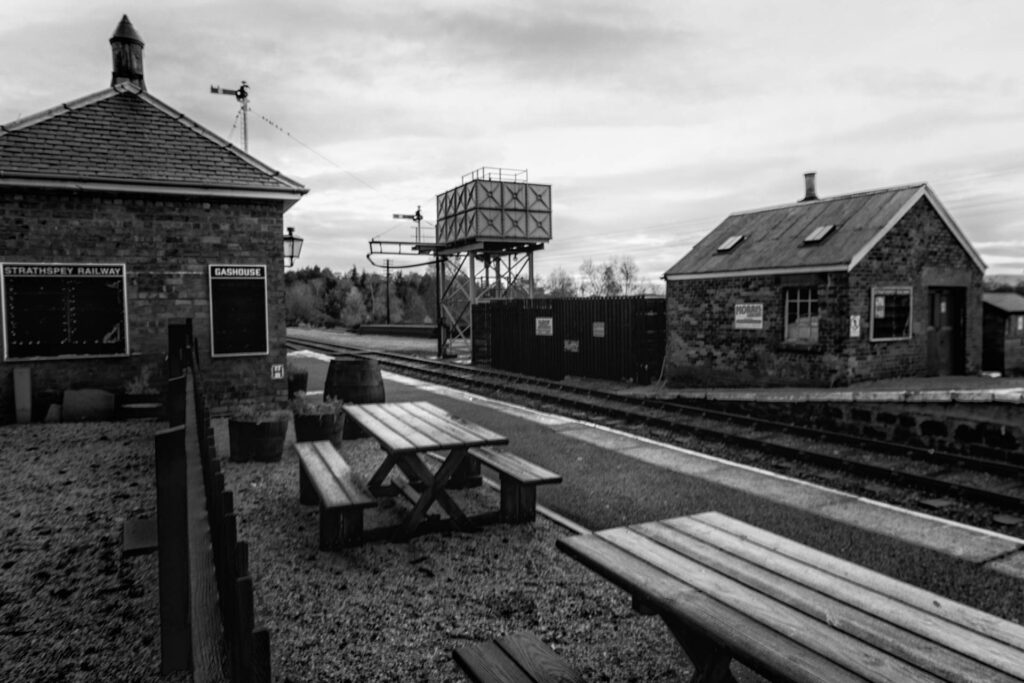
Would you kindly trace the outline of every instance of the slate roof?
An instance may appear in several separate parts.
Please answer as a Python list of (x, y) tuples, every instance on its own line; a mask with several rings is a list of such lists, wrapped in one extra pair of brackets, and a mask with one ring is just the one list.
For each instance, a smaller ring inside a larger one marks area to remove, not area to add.
[[(922, 183), (800, 202), (764, 209), (735, 213), (729, 216), (665, 273), (666, 280), (679, 280), (808, 272), (851, 271), (901, 218), (922, 198), (930, 201), (951, 231), (981, 270), (985, 265), (928, 186)], [(821, 241), (810, 243), (804, 241), (817, 227), (834, 226)], [(719, 249), (729, 238), (743, 236), (733, 248), (726, 250)]]
[(0, 186), (69, 186), (96, 189), (278, 198), (291, 204), (308, 191), (304, 186), (263, 164), (133, 84), (123, 82), (108, 89), (0, 127)]
[(983, 302), (996, 308), (1006, 313), (1024, 313), (1024, 296), (1016, 293), (1008, 292), (988, 292), (983, 294)]

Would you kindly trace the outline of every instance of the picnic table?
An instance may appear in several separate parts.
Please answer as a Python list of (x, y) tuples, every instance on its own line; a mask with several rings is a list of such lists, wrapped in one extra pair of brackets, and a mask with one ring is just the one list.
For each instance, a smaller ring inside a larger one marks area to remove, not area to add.
[(661, 617), (696, 668), (695, 681), (733, 681), (728, 665), (733, 658), (775, 681), (887, 681), (891, 683), (951, 681), (1024, 681), (1024, 630), (1022, 626), (832, 556), (714, 511), (686, 517), (632, 525), (559, 539), (556, 547), (629, 593), (637, 610)]
[[(412, 402), (347, 404), (342, 407), (348, 418), (356, 422), (372, 437), (376, 439), (387, 455), (366, 486), (373, 495), (395, 495), (397, 486), (414, 504), (399, 525), (399, 535), (411, 536), (425, 521), (429, 509), (435, 501), (443, 508), (457, 529), (470, 529), (475, 526), (445, 489), (453, 476), (473, 459), (469, 451), (474, 448), (506, 445), (508, 438), (484, 427), (454, 416), (429, 402)], [(405, 485), (385, 484), (385, 479), (396, 469), (409, 481)], [(427, 454), (439, 454), (443, 459), (435, 473), (426, 464)]]

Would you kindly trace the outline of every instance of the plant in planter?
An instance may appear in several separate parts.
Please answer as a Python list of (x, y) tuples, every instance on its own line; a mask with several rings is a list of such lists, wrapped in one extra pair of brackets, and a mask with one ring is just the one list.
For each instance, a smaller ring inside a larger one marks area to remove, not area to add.
[(329, 440), (337, 447), (341, 446), (342, 436), (345, 420), (345, 416), (341, 409), (342, 401), (335, 399), (320, 401), (313, 400), (303, 392), (298, 392), (290, 403), (294, 420), (296, 441), (306, 441)]
[(230, 460), (234, 462), (245, 462), (249, 461), (270, 462), (281, 460), (285, 439), (292, 412), (283, 409), (263, 408), (256, 406), (245, 406), (237, 410), (228, 420), (230, 444)]

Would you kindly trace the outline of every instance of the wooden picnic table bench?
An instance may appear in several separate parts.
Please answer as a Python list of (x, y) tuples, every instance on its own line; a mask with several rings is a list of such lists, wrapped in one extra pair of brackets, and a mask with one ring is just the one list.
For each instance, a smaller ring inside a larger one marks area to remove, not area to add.
[(557, 547), (632, 595), (636, 608), (656, 613), (663, 619), (696, 668), (696, 681), (733, 681), (728, 665), (733, 658), (772, 680), (839, 683), (847, 681), (885, 681), (893, 683), (952, 681), (963, 683), (1024, 681), (1024, 630), (1022, 626), (813, 549), (716, 512), (634, 525), (558, 539)]
[[(472, 461), (469, 449), (508, 444), (507, 437), (452, 415), (427, 401), (412, 402), (351, 404), (343, 406), (346, 415), (376, 439), (386, 454), (384, 461), (370, 478), (367, 488), (375, 495), (393, 495), (401, 491), (413, 500), (413, 507), (399, 525), (398, 535), (408, 537), (424, 526), (429, 508), (436, 502), (448, 515), (448, 521), (458, 529), (471, 529), (475, 526), (446, 490), (446, 486), (467, 460)], [(384, 482), (395, 469), (401, 473), (412, 485), (399, 487)], [(430, 452), (442, 452), (443, 462), (436, 471), (431, 470), (424, 461)]]
[(356, 481), (349, 466), (330, 441), (297, 442), (294, 446), (299, 458), (299, 491), (300, 503), (309, 505), (319, 503), (320, 508), (319, 527), (319, 548), (327, 551), (336, 544), (351, 545), (360, 542), (363, 536), (363, 509), (377, 506), (377, 501)]
[(453, 658), (473, 683), (582, 683), (584, 678), (533, 632), (524, 631), (490, 640), (468, 644), (454, 650)]

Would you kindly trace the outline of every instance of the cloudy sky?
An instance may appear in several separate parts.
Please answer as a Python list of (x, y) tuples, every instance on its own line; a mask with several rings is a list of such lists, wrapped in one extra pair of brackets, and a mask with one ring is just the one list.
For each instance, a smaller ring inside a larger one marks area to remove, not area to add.
[(311, 189), (284, 219), (308, 240), (301, 265), (372, 268), (366, 259), (370, 239), (413, 240), (412, 222), (391, 219), (421, 205), (427, 221), (434, 219), (436, 195), (461, 183), (463, 175), (484, 166), (527, 169), (530, 181), (553, 186), (553, 239), (535, 258), (539, 277), (559, 266), (575, 274), (583, 261), (631, 255), (652, 283), (731, 212), (787, 203), (803, 197), (803, 172), (816, 171), (820, 197), (927, 181), (988, 265), (988, 274), (1024, 274), (1024, 2), (1017, 0), (864, 0), (826, 3), (809, 0), (575, 0), (436, 0), (416, 3), (387, 0), (157, 0), (3, 0), (0, 10), (0, 124), (106, 88), (110, 78), (110, 37), (125, 12), (145, 42), (145, 78), (151, 94), (241, 147), (239, 105), (232, 97), (210, 94), (210, 86), (250, 85), (249, 152)]

